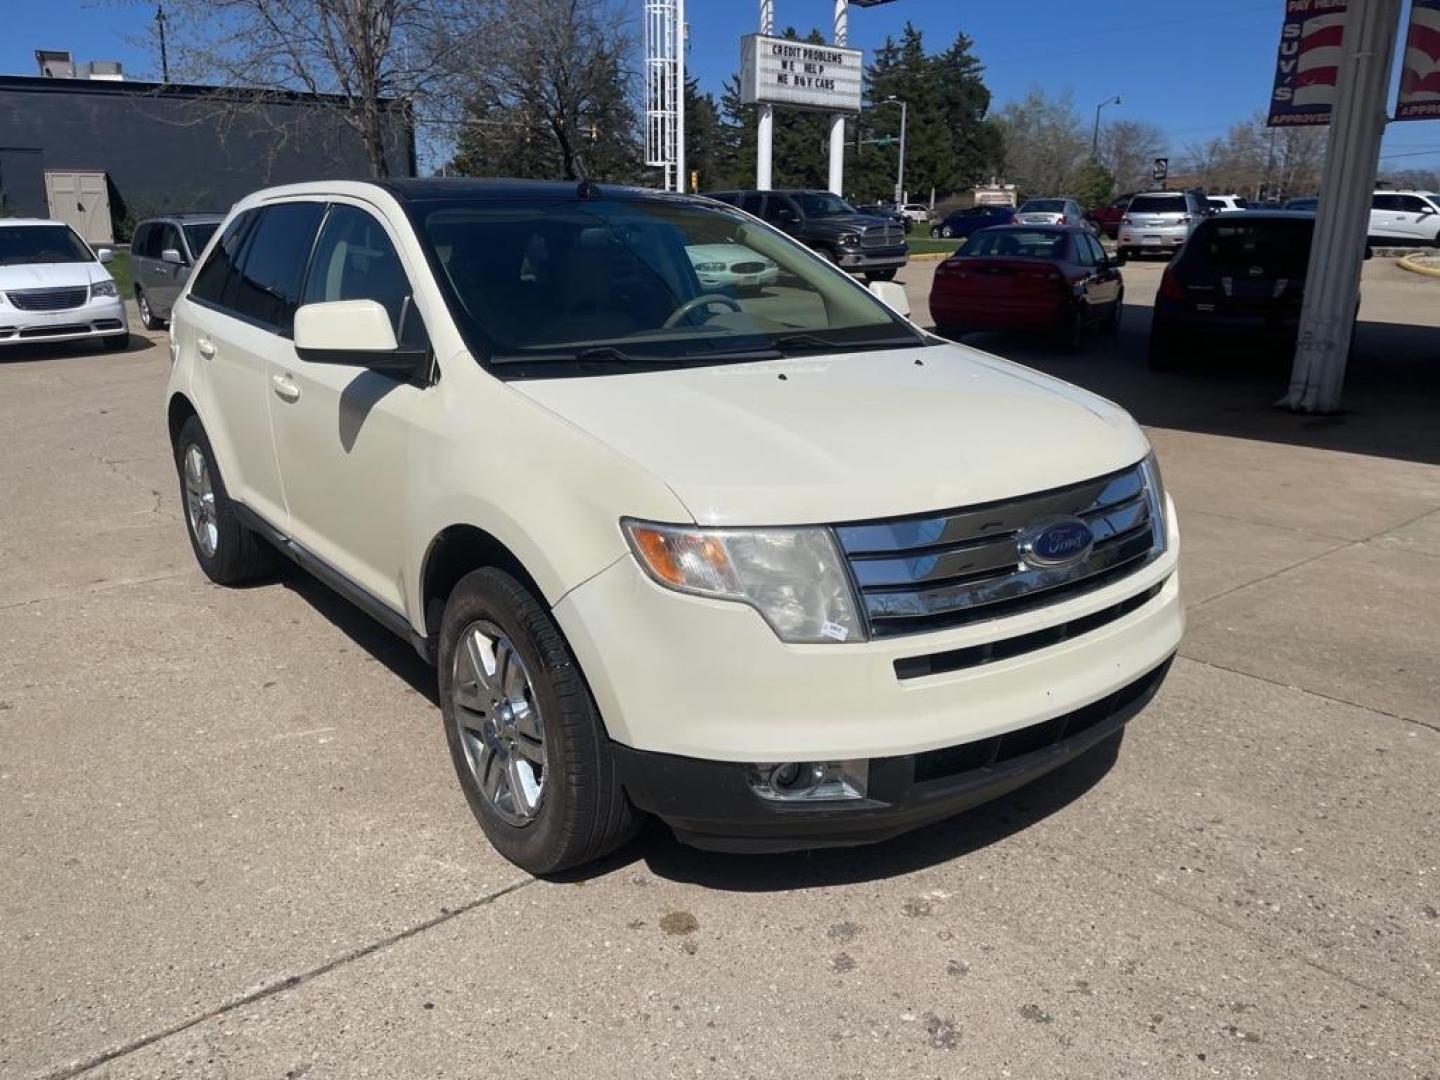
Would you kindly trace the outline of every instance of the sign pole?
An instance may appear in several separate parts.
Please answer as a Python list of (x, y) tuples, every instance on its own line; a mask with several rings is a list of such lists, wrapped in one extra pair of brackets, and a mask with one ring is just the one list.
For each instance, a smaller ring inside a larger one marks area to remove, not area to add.
[(1279, 405), (1306, 414), (1338, 412), (1353, 328), (1373, 190), (1378, 168), (1380, 144), (1386, 122), (1387, 91), (1400, 15), (1400, 0), (1350, 2), (1332, 110), (1330, 136), (1320, 183), (1321, 196), (1315, 224), (1290, 387)]
[[(844, 114), (831, 115), (829, 153), (829, 189), (838, 196), (843, 196), (844, 176), (845, 120)], [(833, 44), (842, 48), (848, 46), (848, 0), (835, 0), (833, 31)]]
[[(774, 107), (770, 104), (759, 104), (757, 132), (756, 186), (760, 191), (772, 189), (772, 166)], [(759, 33), (769, 37), (774, 31), (774, 21), (773, 0), (759, 0)]]

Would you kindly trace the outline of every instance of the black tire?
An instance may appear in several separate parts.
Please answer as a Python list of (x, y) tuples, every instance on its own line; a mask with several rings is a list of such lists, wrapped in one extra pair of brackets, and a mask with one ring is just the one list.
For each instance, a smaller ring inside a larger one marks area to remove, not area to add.
[(156, 317), (151, 309), (148, 299), (141, 288), (137, 286), (135, 290), (135, 298), (142, 326), (147, 330), (156, 331), (164, 329), (165, 321)]
[(867, 271), (865, 275), (866, 280), (871, 282), (878, 281), (891, 281), (895, 278), (897, 271), (896, 267), (895, 268)]
[(942, 238), (942, 229), (938, 227), (933, 227), (930, 231), (930, 237), (933, 239), (938, 239)]
[[(182, 426), (173, 447), (187, 529), (193, 552), (203, 572), (216, 584), (234, 586), (269, 576), (274, 570), (276, 553), (264, 539), (241, 523), (234, 503), (230, 500), (207, 437), (198, 417), (191, 416)], [(213, 513), (216, 538), (213, 553), (207, 553), (197, 535), (195, 522), (189, 508), (185, 473), (187, 457), (192, 446), (198, 450), (204, 460), (213, 497)]]
[(1057, 335), (1059, 348), (1065, 353), (1071, 355), (1078, 353), (1083, 346), (1085, 333), (1085, 326), (1080, 308), (1073, 308), (1066, 317)]
[(105, 336), (100, 339), (102, 347), (106, 352), (120, 352), (128, 348), (130, 343), (130, 336), (128, 332)]
[[(460, 785), (479, 824), (496, 850), (511, 862), (534, 875), (551, 874), (598, 859), (624, 844), (636, 831), (640, 822), (624, 793), (599, 712), (567, 643), (543, 604), (508, 572), (486, 567), (464, 576), (451, 593), (445, 605), (439, 644), (439, 689), (446, 736)], [(465, 631), (479, 620), (494, 625), (510, 639), (528, 672), (543, 728), (545, 761), (540, 801), (533, 817), (519, 825), (507, 821), (484, 794), (473, 774), (459, 732), (454, 690), (456, 653)]]
[(952, 226), (946, 225), (941, 228), (940, 232), (940, 236), (946, 239), (953, 238), (954, 234), (954, 230)]

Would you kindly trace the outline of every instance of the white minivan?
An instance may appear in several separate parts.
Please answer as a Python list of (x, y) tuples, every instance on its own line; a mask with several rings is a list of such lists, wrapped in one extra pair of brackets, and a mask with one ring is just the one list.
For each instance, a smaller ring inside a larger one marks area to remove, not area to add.
[[(867, 288), (761, 220), (713, 200), (580, 183), (403, 180), (304, 184), (258, 192), (233, 209), (174, 308), (167, 414), (192, 547), (205, 574), (225, 585), (265, 575), (277, 552), (295, 559), (436, 663), (443, 722), (460, 786), (491, 843), (514, 863), (541, 874), (592, 860), (625, 841), (645, 813), (664, 819), (684, 841), (712, 849), (773, 851), (879, 840), (944, 817), (1032, 780), (1119, 732), (1160, 687), (1182, 634), (1175, 513), (1145, 434), (1117, 405), (1034, 371), (935, 337), (907, 321), (904, 290), (886, 281)], [(759, 291), (701, 283), (693, 249), (738, 244), (780, 268), (776, 283)]]
[(92, 250), (66, 222), (41, 219), (0, 218), (0, 348), (50, 342), (97, 340), (106, 350), (121, 351), (129, 344), (128, 318), (115, 282), (104, 266), (113, 256), (109, 249)]

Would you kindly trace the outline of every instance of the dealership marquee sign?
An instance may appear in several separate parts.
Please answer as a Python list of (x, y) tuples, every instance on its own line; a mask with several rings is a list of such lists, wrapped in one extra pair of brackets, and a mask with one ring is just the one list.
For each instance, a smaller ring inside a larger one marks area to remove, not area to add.
[(837, 113), (860, 113), (861, 107), (863, 64), (863, 51), (754, 34), (742, 39), (741, 98), (744, 104), (772, 104)]
[(1412, 0), (1411, 17), (1403, 58), (1399, 95), (1394, 116), (1395, 120), (1440, 119), (1440, 0)]

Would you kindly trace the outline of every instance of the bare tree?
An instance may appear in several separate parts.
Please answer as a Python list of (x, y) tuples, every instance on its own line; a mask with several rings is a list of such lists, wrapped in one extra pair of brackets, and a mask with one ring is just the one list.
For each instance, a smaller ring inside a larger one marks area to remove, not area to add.
[(1120, 192), (1131, 192), (1146, 187), (1150, 182), (1154, 159), (1164, 155), (1166, 147), (1166, 137), (1159, 127), (1151, 123), (1129, 120), (1118, 120), (1104, 125), (1100, 131), (1098, 160), (1114, 178)]
[(582, 173), (621, 181), (637, 178), (640, 167), (637, 113), (638, 89), (633, 62), (636, 47), (629, 8), (618, 0), (497, 0), (493, 7), (475, 12), (464, 34), (477, 50), (489, 50), (486, 63), (461, 65), (455, 70), (457, 98), (465, 103), (455, 165), (460, 172), (578, 178)]
[(1238, 193), (1254, 198), (1271, 198), (1317, 191), (1324, 158), (1327, 134), (1324, 128), (1270, 128), (1265, 125), (1263, 113), (1233, 125), (1225, 135), (1187, 148), (1184, 167), (1199, 185), (1214, 193)]
[[(478, 7), (484, 0), (269, 0), (170, 0), (173, 67), (187, 81), (225, 86), (232, 92), (215, 96), (216, 111), (249, 111), (293, 92), (336, 95), (332, 103), (340, 122), (361, 140), (372, 175), (382, 178), (391, 172), (386, 143), (386, 110), (407, 107), (439, 83), (450, 69), (451, 52), (459, 46), (453, 31), (457, 10)], [(252, 91), (236, 95), (236, 88)]]
[(1090, 143), (1085, 127), (1068, 93), (1053, 98), (1036, 86), (1021, 100), (1007, 104), (995, 117), (1002, 134), (1006, 180), (1016, 184), (1024, 196), (1071, 194), (1089, 157)]

